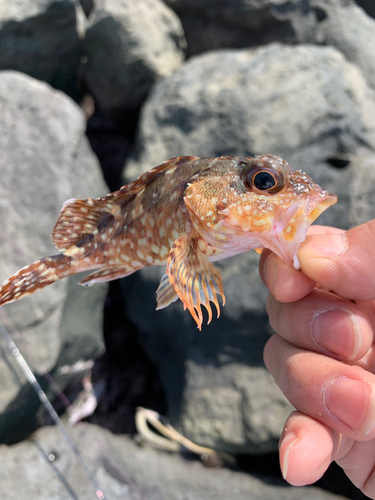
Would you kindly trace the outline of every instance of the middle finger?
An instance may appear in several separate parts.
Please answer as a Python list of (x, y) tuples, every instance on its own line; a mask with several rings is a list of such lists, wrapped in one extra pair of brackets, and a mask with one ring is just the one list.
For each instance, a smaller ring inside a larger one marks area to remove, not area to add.
[(373, 332), (370, 320), (367, 315), (357, 305), (332, 293), (315, 288), (309, 295), (298, 301), (290, 303), (280, 303), (270, 294), (267, 301), (267, 310), (271, 326), (281, 336), (286, 340), (299, 347), (324, 354), (349, 362), (353, 362), (363, 357), (369, 349), (373, 340)]

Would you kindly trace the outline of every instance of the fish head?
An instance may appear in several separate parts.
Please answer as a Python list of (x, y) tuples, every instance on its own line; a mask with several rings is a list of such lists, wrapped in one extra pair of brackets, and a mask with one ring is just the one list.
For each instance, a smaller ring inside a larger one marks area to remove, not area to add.
[(300, 170), (293, 171), (286, 161), (276, 156), (268, 154), (260, 156), (238, 159), (234, 170), (228, 170), (226, 177), (227, 186), (226, 190), (215, 188), (219, 194), (215, 201), (216, 215), (215, 224), (206, 223), (203, 217), (199, 217), (199, 232), (208, 242), (232, 253), (239, 253), (252, 248), (268, 248), (274, 252), (285, 262), (299, 269), (297, 254), (300, 244), (305, 238), (309, 227), (321, 213), (337, 201), (337, 196), (329, 193), (318, 185), (308, 176)]

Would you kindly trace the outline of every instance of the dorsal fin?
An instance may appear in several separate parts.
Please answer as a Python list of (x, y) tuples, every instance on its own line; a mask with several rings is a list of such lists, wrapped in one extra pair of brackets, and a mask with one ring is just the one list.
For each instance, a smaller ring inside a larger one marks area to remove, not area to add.
[(120, 204), (122, 206), (135, 196), (143, 191), (148, 184), (161, 175), (178, 166), (184, 163), (198, 159), (198, 157), (189, 156), (170, 158), (162, 164), (143, 174), (134, 181), (124, 186), (119, 190), (97, 199), (71, 199), (66, 201), (63, 206), (60, 215), (51, 235), (53, 242), (58, 250), (65, 250), (70, 247), (76, 245), (84, 239), (86, 235), (91, 235), (102, 221), (108, 220), (108, 216), (115, 215)]
[(175, 169), (179, 166), (185, 163), (200, 159), (200, 157), (190, 156), (183, 156), (179, 157), (175, 157), (168, 160), (141, 175), (134, 181), (124, 186), (119, 190), (108, 195), (104, 198), (99, 198), (105, 200), (112, 200), (117, 204), (122, 204), (132, 197), (140, 192), (151, 182), (161, 175), (166, 173), (170, 170)]
[(76, 244), (84, 238), (85, 234), (89, 234), (93, 232), (97, 226), (100, 220), (106, 213), (109, 215), (110, 208), (109, 203), (105, 203), (102, 199), (89, 199), (85, 200), (75, 199), (70, 199), (65, 202), (60, 213), (60, 215), (51, 235), (53, 242), (57, 249), (64, 250)]

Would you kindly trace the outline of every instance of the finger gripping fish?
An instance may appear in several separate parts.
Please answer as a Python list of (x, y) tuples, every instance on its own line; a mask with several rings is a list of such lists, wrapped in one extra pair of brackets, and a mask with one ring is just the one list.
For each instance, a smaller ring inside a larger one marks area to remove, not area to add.
[(203, 321), (202, 305), (207, 308), (210, 323), (212, 316), (210, 301), (215, 304), (218, 316), (220, 312), (218, 294), (225, 300), (221, 276), (213, 262), (253, 249), (269, 248), (287, 263), (298, 269), (297, 251), (310, 225), (324, 210), (337, 201), (337, 197), (322, 189), (300, 170), (293, 172), (287, 162), (273, 155), (240, 158), (233, 156), (210, 158), (189, 156), (173, 158), (142, 175), (135, 181), (102, 198), (81, 200), (72, 199), (65, 202), (51, 236), (56, 247), (64, 253), (41, 259), (22, 269), (5, 281), (0, 290), (0, 306), (27, 296), (62, 278), (87, 270), (97, 270), (79, 283), (86, 286), (127, 276), (141, 268), (156, 265), (166, 265), (166, 271), (157, 290), (157, 309), (162, 309), (178, 298), (190, 312), (200, 329)]

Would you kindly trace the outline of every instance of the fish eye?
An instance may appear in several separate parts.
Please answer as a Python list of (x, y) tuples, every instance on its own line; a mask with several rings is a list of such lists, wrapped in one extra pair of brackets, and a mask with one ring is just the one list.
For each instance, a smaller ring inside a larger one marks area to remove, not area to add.
[(263, 191), (267, 191), (274, 187), (276, 184), (276, 180), (272, 174), (266, 171), (261, 171), (256, 173), (253, 177), (254, 188), (255, 187), (259, 190)]
[(249, 163), (247, 165), (243, 172), (243, 182), (248, 189), (259, 194), (276, 194), (283, 190), (287, 184), (287, 172), (282, 164), (282, 160), (271, 155), (264, 155), (254, 159)]

